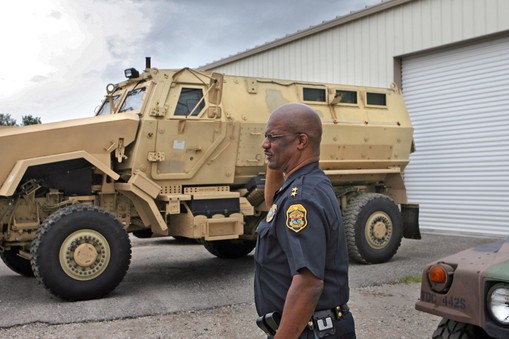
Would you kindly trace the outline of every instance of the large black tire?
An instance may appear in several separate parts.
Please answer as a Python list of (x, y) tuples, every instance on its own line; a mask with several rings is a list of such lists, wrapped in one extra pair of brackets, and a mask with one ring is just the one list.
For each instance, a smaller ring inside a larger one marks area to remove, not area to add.
[(475, 325), (458, 322), (449, 319), (443, 318), (434, 332), (432, 338), (437, 339), (487, 339), (491, 338), (483, 329)]
[(130, 265), (131, 253), (131, 246), (129, 238), (121, 223), (111, 214), (103, 209), (93, 206), (76, 204), (62, 208), (47, 218), (38, 230), (31, 249), (32, 259), (32, 268), (37, 279), (54, 295), (68, 301), (84, 300), (100, 298), (111, 292), (123, 279)]
[(13, 247), (10, 249), (0, 253), (1, 258), (6, 265), (8, 267), (14, 272), (26, 277), (34, 277), (34, 274), (32, 270), (30, 261), (18, 255), (18, 250), (19, 252), (20, 247)]
[(344, 218), (349, 254), (350, 258), (357, 262), (367, 264), (373, 264), (386, 262), (392, 258), (399, 248), (403, 234), (403, 224), (401, 214), (398, 207), (391, 198), (382, 194), (374, 193), (363, 193), (351, 198), (345, 212)]
[(234, 239), (231, 240), (204, 241), (204, 247), (212, 254), (220, 258), (237, 258), (245, 256), (251, 252), (255, 248), (256, 242), (255, 240)]

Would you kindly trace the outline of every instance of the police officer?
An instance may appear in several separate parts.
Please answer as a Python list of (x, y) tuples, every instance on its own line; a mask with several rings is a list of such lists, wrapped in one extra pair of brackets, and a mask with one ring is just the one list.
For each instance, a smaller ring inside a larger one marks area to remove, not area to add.
[[(273, 327), (274, 320), (280, 323), (268, 333), (276, 338), (355, 338), (354, 320), (347, 306), (349, 297), (348, 274), (348, 256), (343, 226), (339, 206), (330, 181), (319, 167), (320, 146), (322, 131), (321, 119), (309, 106), (300, 104), (286, 104), (273, 111), (266, 125), (265, 138), (262, 146), (267, 160), (266, 202), (271, 206), (266, 217), (259, 225), (257, 245), (255, 256), (255, 301), (260, 323)], [(279, 313), (281, 317), (272, 316)]]

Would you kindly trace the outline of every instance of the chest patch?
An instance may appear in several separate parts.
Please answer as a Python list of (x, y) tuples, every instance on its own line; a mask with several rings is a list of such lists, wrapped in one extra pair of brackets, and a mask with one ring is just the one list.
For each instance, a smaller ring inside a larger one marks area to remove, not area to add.
[(304, 229), (307, 225), (307, 211), (303, 205), (299, 204), (293, 204), (287, 209), (286, 214), (286, 226), (293, 231), (297, 233)]

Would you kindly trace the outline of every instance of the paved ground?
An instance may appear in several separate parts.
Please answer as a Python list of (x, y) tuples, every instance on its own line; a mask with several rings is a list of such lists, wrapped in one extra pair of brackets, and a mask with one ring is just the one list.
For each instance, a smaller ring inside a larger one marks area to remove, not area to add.
[[(253, 265), (251, 256), (238, 260), (222, 260), (212, 257), (201, 245), (179, 243), (172, 239), (139, 240), (133, 238), (133, 261), (127, 276), (118, 288), (107, 298), (83, 302), (67, 303), (54, 298), (32, 279), (23, 278), (10, 272), (4, 265), (0, 265), (0, 338), (136, 338), (264, 338), (263, 334), (257, 329), (254, 320), (256, 316), (252, 296)], [(358, 338), (429, 338), (440, 319), (414, 310), (414, 304), (419, 294), (419, 283), (400, 283), (404, 278), (419, 278), (423, 268), (428, 262), (469, 247), (499, 239), (446, 236), (425, 233), (421, 241), (405, 240), (397, 254), (389, 263), (371, 266), (352, 264), (350, 268), (351, 299), (350, 306), (355, 316)]]
[[(165, 315), (150, 316), (119, 320), (96, 322), (82, 322), (60, 325), (50, 325), (43, 323), (32, 323), (10, 328), (0, 329), (0, 338), (159, 338), (204, 338), (261, 339), (266, 337), (254, 324), (255, 307), (253, 303), (242, 303), (229, 305), (208, 309), (178, 312)], [(413, 305), (418, 296), (419, 283), (376, 286), (352, 289), (352, 298), (351, 307), (356, 317), (357, 338), (364, 339), (429, 338), (439, 321), (437, 317), (415, 311)]]

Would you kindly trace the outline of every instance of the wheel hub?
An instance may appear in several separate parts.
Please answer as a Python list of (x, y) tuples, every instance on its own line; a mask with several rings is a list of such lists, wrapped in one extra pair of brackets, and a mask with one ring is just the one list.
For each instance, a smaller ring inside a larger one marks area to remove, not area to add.
[(74, 252), (74, 260), (78, 265), (83, 267), (87, 267), (93, 264), (96, 260), (98, 256), (98, 253), (94, 246), (90, 244), (86, 243), (79, 245)]
[(377, 239), (383, 239), (383, 238), (387, 233), (387, 229), (386, 225), (382, 222), (377, 222), (373, 227), (373, 236)]
[(82, 229), (71, 234), (65, 239), (60, 248), (59, 256), (60, 260), (60, 264), (64, 272), (72, 278), (78, 280), (90, 280), (95, 278), (101, 274), (107, 267), (110, 259), (111, 253), (108, 241), (103, 235), (96, 231), (89, 229)]
[(371, 247), (376, 249), (380, 249), (388, 245), (392, 236), (393, 228), (392, 220), (389, 215), (381, 211), (377, 211), (370, 216), (367, 221), (365, 229), (365, 235), (368, 243)]

